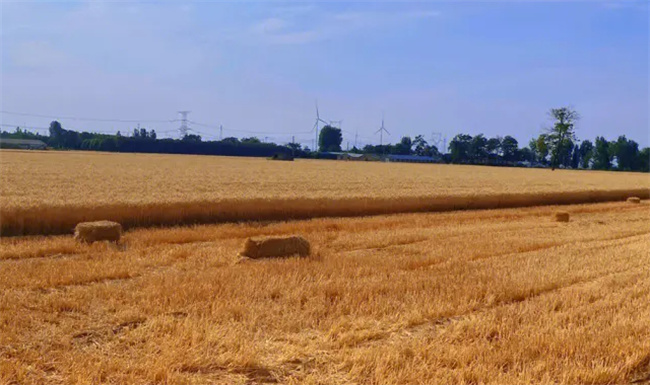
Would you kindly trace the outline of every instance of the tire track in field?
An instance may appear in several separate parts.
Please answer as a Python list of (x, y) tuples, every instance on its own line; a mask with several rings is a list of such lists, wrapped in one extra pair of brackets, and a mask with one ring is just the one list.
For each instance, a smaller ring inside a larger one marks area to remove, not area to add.
[[(618, 246), (633, 242), (631, 239), (645, 235), (650, 235), (650, 232), (636, 232), (638, 233), (627, 234), (600, 239), (594, 238), (584, 240), (567, 242), (561, 242), (544, 245), (531, 246), (518, 251), (498, 253), (475, 257), (464, 260), (467, 262), (481, 261), (493, 258), (504, 257), (520, 254), (563, 247), (573, 245), (587, 245), (600, 242), (626, 240), (630, 238), (630, 242), (621, 243), (615, 246)], [(417, 267), (413, 268), (403, 268), (402, 270), (408, 271), (413, 270), (419, 270), (431, 268), (434, 266), (446, 263), (452, 260), (454, 258), (449, 258), (444, 260), (432, 261), (429, 263), (419, 263)]]
[(483, 314), (498, 308), (526, 302), (546, 295), (582, 285), (586, 285), (608, 277), (626, 273), (639, 268), (650, 265), (644, 264), (640, 264), (634, 266), (598, 275), (572, 280), (568, 283), (559, 286), (551, 285), (549, 287), (537, 290), (532, 295), (515, 296), (509, 299), (498, 301), (494, 305), (476, 307), (464, 312), (452, 315), (414, 323), (397, 331), (389, 331), (382, 333), (376, 333), (369, 339), (352, 343), (344, 343), (342, 347), (355, 348), (361, 348), (385, 342), (392, 339), (407, 338), (413, 338), (418, 334), (435, 332), (438, 328), (467, 319), (473, 316)]

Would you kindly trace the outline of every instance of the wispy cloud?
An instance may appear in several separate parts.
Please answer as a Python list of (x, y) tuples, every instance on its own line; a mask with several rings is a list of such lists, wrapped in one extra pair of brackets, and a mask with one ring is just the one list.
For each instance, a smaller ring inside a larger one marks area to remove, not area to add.
[(250, 30), (249, 38), (257, 42), (273, 44), (303, 44), (326, 40), (343, 36), (365, 29), (380, 28), (421, 19), (438, 17), (440, 12), (432, 10), (419, 10), (395, 12), (361, 11), (339, 12), (324, 12), (313, 7), (291, 8), (285, 13), (279, 13), (275, 16), (263, 19), (253, 24)]

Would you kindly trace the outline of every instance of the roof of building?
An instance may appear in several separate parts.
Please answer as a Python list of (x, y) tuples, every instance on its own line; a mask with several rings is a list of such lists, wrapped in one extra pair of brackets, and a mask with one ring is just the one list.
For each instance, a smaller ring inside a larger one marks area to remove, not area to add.
[(399, 155), (391, 154), (386, 156), (392, 160), (400, 160), (421, 161), (436, 161), (439, 159), (437, 158), (425, 156), (411, 155)]
[(21, 145), (42, 146), (46, 146), (46, 143), (40, 140), (30, 139), (18, 139), (4, 138), (0, 138), (0, 142), (10, 144)]
[(325, 154), (338, 155), (336, 156), (341, 155), (349, 156), (355, 158), (359, 158), (364, 156), (365, 154), (354, 153), (344, 152), (328, 152)]

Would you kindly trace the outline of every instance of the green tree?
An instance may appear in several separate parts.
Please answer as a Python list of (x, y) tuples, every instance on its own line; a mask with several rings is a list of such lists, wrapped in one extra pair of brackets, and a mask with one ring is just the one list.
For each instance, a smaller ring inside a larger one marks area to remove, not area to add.
[(223, 139), (222, 138), (221, 142), (230, 144), (235, 145), (239, 144), (240, 142), (238, 138), (234, 137), (227, 137)]
[(393, 151), (395, 154), (404, 155), (410, 155), (412, 152), (413, 143), (411, 138), (409, 136), (406, 136), (402, 137), (401, 141), (395, 145)]
[(517, 161), (518, 145), (518, 141), (511, 136), (505, 136), (501, 143), (501, 148), (503, 155), (504, 160), (509, 161)]
[(580, 145), (579, 150), (580, 160), (582, 168), (587, 169), (590, 167), (590, 163), (592, 159), (593, 155), (593, 151), (594, 147), (592, 142), (588, 140), (584, 140)]
[(286, 145), (291, 149), (291, 152), (294, 157), (295, 155), (295, 154), (300, 152), (301, 150), (301, 144), (299, 143), (291, 142)]
[(609, 170), (611, 167), (611, 157), (609, 147), (609, 142), (603, 137), (596, 137), (595, 142), (595, 146), (593, 154), (593, 169), (600, 170)]
[(559, 164), (564, 166), (566, 168), (571, 167), (573, 160), (572, 161), (573, 154), (573, 150), (575, 146), (573, 141), (570, 139), (566, 139), (559, 154)]
[(610, 152), (616, 159), (619, 170), (633, 171), (638, 169), (638, 154), (639, 152), (638, 143), (632, 140), (628, 140), (623, 134), (614, 142), (610, 142)]
[(457, 134), (451, 141), (449, 145), (450, 152), (451, 162), (456, 163), (461, 163), (469, 161), (469, 155), (470, 145), (472, 138), (470, 135), (464, 134)]
[(64, 131), (61, 125), (58, 121), (51, 121), (49, 128), (49, 138), (50, 136), (49, 144), (54, 147), (60, 148), (63, 144), (63, 133)]
[(185, 134), (185, 135), (182, 139), (183, 141), (190, 142), (201, 142), (202, 139), (201, 136), (194, 134)]
[(519, 156), (517, 157), (523, 161), (532, 162), (535, 160), (535, 154), (533, 150), (528, 147), (523, 147), (519, 152)]
[(570, 158), (570, 145), (575, 138), (574, 127), (575, 123), (579, 118), (578, 112), (568, 107), (561, 108), (554, 108), (550, 110), (549, 114), (555, 121), (553, 126), (549, 131), (546, 137), (547, 143), (551, 156), (551, 167), (553, 170), (561, 164), (564, 159)]
[(537, 142), (536, 147), (537, 155), (539, 159), (542, 163), (546, 163), (549, 153), (549, 149), (547, 143), (547, 138), (546, 134), (540, 134), (536, 140)]
[(256, 137), (250, 137), (248, 138), (243, 138), (241, 141), (241, 143), (250, 144), (258, 144), (262, 143), (260, 139)]
[(470, 142), (468, 154), (470, 158), (476, 161), (487, 158), (488, 152), (487, 147), (488, 141), (483, 134), (479, 134), (474, 136)]
[(571, 164), (570, 165), (572, 169), (578, 169), (580, 164), (580, 155), (579, 146), (577, 145), (573, 145), (571, 160)]
[(341, 151), (342, 135), (341, 129), (334, 127), (330, 125), (325, 125), (321, 130), (319, 136), (319, 151), (324, 152), (337, 152)]
[(424, 138), (423, 135), (417, 135), (413, 141), (413, 146), (415, 147), (414, 151), (416, 155), (423, 156), (430, 156), (429, 151), (430, 153), (429, 147), (427, 142)]
[(494, 137), (496, 138), (491, 138), (487, 140), (486, 145), (486, 149), (489, 154), (498, 155), (501, 153), (501, 146), (502, 138), (498, 137)]
[(650, 148), (646, 147), (639, 151), (638, 158), (638, 170), (644, 172), (650, 172)]

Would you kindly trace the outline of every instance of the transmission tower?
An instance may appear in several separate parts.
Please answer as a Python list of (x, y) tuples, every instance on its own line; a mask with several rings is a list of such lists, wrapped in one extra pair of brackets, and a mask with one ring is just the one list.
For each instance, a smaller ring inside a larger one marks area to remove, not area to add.
[(179, 127), (179, 131), (180, 137), (181, 139), (185, 137), (189, 129), (188, 124), (188, 120), (187, 118), (188, 114), (192, 111), (178, 111), (178, 112), (181, 116), (181, 126)]
[(442, 133), (438, 132), (432, 132), (430, 142), (438, 148), (440, 152), (444, 153), (447, 149), (446, 150), (447, 144), (447, 138)]

